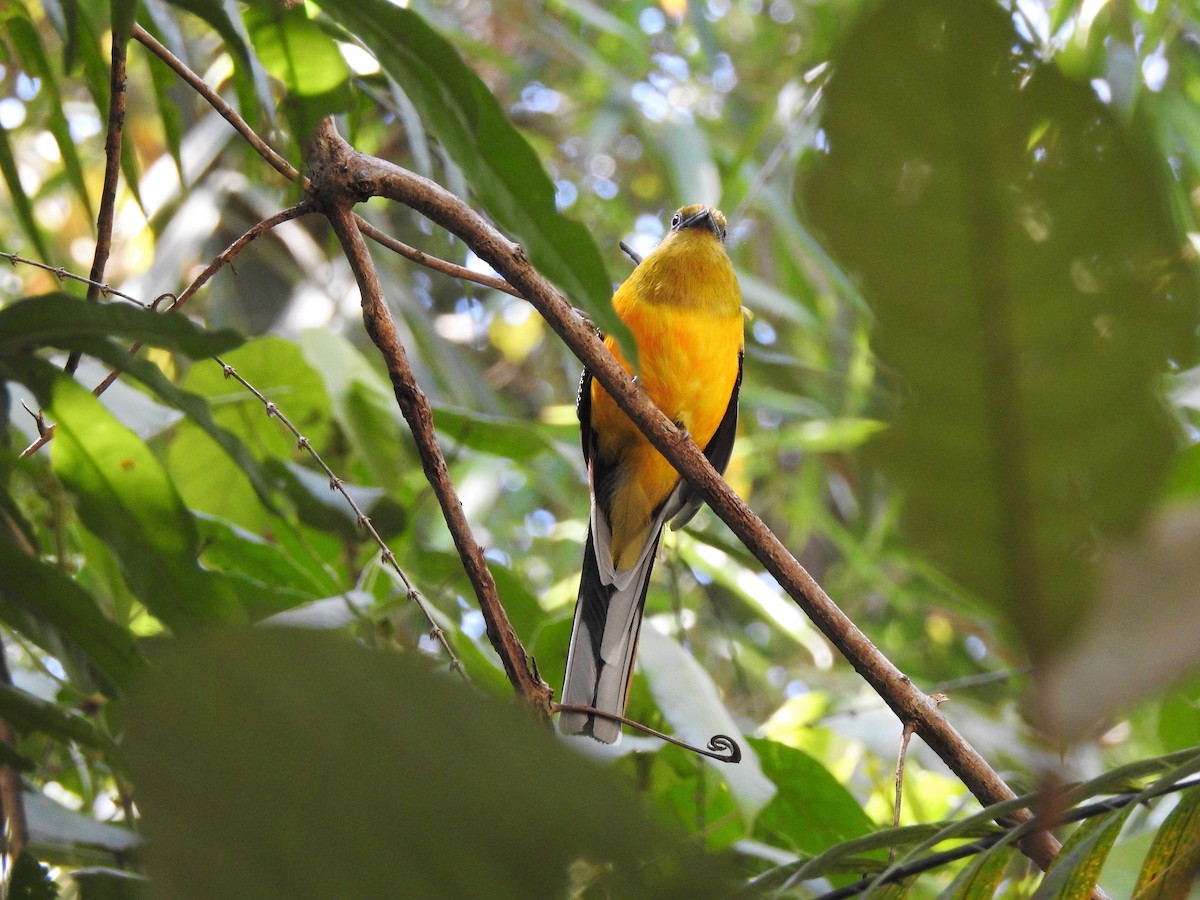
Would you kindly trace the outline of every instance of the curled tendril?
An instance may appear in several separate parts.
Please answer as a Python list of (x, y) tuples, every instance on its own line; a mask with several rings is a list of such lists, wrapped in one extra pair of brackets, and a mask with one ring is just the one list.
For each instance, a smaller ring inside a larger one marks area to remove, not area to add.
[[(706, 754), (711, 758), (732, 764), (740, 763), (742, 756), (742, 751), (739, 744), (728, 735), (718, 734), (710, 738), (707, 746), (710, 753)], [(728, 756), (720, 755), (727, 752)]]
[(738, 764), (742, 758), (742, 751), (739, 744), (730, 736), (719, 734), (710, 738), (706, 750), (665, 734), (626, 717), (583, 705), (565, 704), (553, 704), (552, 712), (580, 712), (618, 722), (631, 727), (639, 731), (703, 756), (729, 764)]

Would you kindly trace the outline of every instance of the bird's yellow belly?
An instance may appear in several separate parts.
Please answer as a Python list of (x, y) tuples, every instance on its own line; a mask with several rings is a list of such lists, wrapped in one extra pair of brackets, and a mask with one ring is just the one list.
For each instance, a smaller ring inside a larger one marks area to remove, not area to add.
[[(641, 386), (661, 410), (687, 432), (700, 448), (707, 446), (727, 410), (737, 376), (743, 331), (740, 307), (734, 315), (701, 314), (692, 309), (653, 307), (628, 311), (624, 318), (638, 344)], [(634, 563), (648, 535), (648, 529), (655, 511), (677, 485), (679, 475), (624, 414), (598, 382), (593, 382), (591, 420), (596, 436), (596, 453), (607, 463), (617, 462), (605, 507), (612, 532), (612, 551), (616, 567), (624, 570)], [(630, 367), (610, 339), (607, 343), (628, 371)]]

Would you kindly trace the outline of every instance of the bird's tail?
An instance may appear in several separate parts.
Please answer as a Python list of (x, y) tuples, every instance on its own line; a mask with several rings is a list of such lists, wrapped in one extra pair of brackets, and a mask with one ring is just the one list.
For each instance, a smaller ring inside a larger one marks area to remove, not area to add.
[[(563, 704), (588, 706), (618, 715), (624, 715), (632, 674), (649, 578), (653, 566), (658, 537), (624, 590), (601, 582), (590, 528), (585, 548), (583, 568), (566, 665), (566, 673), (561, 700)], [(586, 713), (563, 712), (558, 720), (560, 733), (588, 735), (603, 743), (612, 744), (619, 740), (622, 728), (619, 722)]]

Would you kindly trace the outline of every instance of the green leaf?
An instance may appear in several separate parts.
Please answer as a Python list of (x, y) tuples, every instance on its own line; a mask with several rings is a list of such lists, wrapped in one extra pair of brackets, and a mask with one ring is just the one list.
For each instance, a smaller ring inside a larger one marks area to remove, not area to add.
[(58, 889), (47, 867), (43, 865), (30, 852), (22, 852), (15, 861), (5, 895), (6, 900), (54, 900), (58, 895)]
[(79, 886), (79, 900), (145, 900), (150, 896), (148, 879), (141, 875), (126, 870), (100, 867), (89, 867), (72, 870), (69, 877)]
[(310, 566), (299, 565), (277, 544), (214, 516), (198, 514), (196, 520), (204, 550), (200, 559), (209, 568), (229, 572), (241, 572), (280, 594), (292, 598), (284, 607), (277, 606), (273, 612), (338, 592), (338, 585), (330, 578), (318, 578)]
[(187, 11), (197, 16), (215, 30), (238, 61), (249, 62), (250, 54), (241, 34), (227, 14), (225, 5), (217, 0), (167, 0), (171, 5)]
[(1168, 900), (1172, 898), (1186, 896), (1200, 866), (1200, 788), (1191, 788), (1183, 793), (1178, 804), (1159, 828), (1144, 861), (1134, 889), (1135, 900)]
[(764, 772), (778, 789), (776, 796), (761, 812), (756, 821), (756, 830), (773, 846), (786, 846), (800, 854), (815, 855), (843, 841), (869, 834), (875, 827), (856, 798), (817, 760), (803, 751), (770, 740), (750, 739), (749, 743), (756, 752)]
[(79, 201), (89, 220), (95, 219), (75, 141), (71, 135), (57, 78), (47, 57), (39, 35), (29, 20), (24, 15), (11, 15), (6, 21), (8, 34), (14, 43), (29, 74), (40, 79), (48, 97), (46, 108), (48, 129), (54, 137), (63, 161), (64, 168)]
[(130, 588), (156, 617), (179, 632), (202, 625), (241, 620), (245, 615), (220, 579), (199, 567), (195, 559), (199, 548), (197, 528), (165, 471), (146, 445), (108, 413), (95, 397), (68, 378), (58, 378), (51, 389), (50, 402), (45, 404), (57, 428), (51, 451), (53, 469), (76, 499), (78, 512), (85, 525), (115, 552)]
[[(177, 900), (234, 896), (248, 900), (297, 897), (527, 898), (568, 895), (569, 877), (597, 877), (600, 896), (694, 898), (729, 896), (732, 887), (713, 860), (701, 857), (645, 818), (623, 786), (555, 741), (549, 733), (504, 704), (487, 703), (460, 685), (430, 673), (413, 657), (372, 652), (326, 632), (275, 628), (225, 634), (166, 648), (128, 710), (126, 742), (147, 837), (146, 860), (154, 896)], [(388, 845), (386, 866), (380, 860), (381, 839)], [(320, 810), (321, 828), (313, 828), (312, 810)]]
[(474, 450), (509, 459), (528, 462), (541, 453), (554, 448), (554, 438), (576, 440), (579, 430), (573, 426), (553, 426), (460, 408), (439, 405), (434, 408), (434, 422), (437, 430), (457, 443)]
[(310, 20), (303, 4), (263, 4), (249, 5), (244, 12), (244, 19), (259, 59), (271, 75), (283, 83), (288, 91), (288, 108), (296, 140), (306, 140), (321, 118), (350, 108), (349, 69), (335, 43), (318, 25)]
[(38, 732), (64, 742), (71, 741), (113, 757), (116, 753), (115, 743), (89, 720), (56, 704), (46, 701), (6, 684), (0, 683), (0, 714), (18, 733)]
[(113, 32), (127, 42), (138, 8), (138, 0), (110, 0), (110, 18)]
[(1009, 864), (1016, 854), (1016, 850), (1006, 845), (996, 845), (977, 855), (965, 869), (958, 875), (947, 889), (940, 894), (938, 900), (992, 900)]
[(67, 349), (83, 349), (79, 342), (100, 337), (118, 336), (147, 343), (197, 358), (216, 355), (242, 344), (241, 336), (230, 330), (214, 332), (204, 330), (182, 315), (160, 314), (122, 302), (89, 302), (59, 292), (23, 299), (0, 310), (0, 358), (28, 352), (31, 348), (46, 345)]
[[(5, 573), (0, 582), (0, 618), (32, 639), (38, 639), (31, 631), (20, 627), (23, 615), (30, 615), (52, 627), (69, 648), (75, 648), (101, 673), (110, 693), (126, 684), (143, 662), (134, 637), (127, 629), (107, 618), (86, 591), (59, 570), (27, 554), (13, 544), (0, 540), (0, 569)], [(47, 652), (57, 655), (61, 648), (43, 645)]]
[[(184, 126), (182, 113), (178, 101), (178, 93), (182, 90), (177, 76), (165, 66), (152, 62), (147, 67), (163, 133), (166, 148), (173, 160), (181, 184), (186, 183), (182, 158), (182, 145), (184, 137)], [(162, 42), (163, 37), (150, 21), (143, 23), (153, 36)]]
[(714, 735), (725, 735), (738, 742), (743, 755), (738, 764), (723, 763), (709, 758), (703, 759), (727, 784), (743, 820), (749, 825), (776, 794), (776, 787), (764, 774), (758, 759), (721, 700), (719, 692), (711, 677), (678, 642), (652, 627), (646, 627), (640, 634), (639, 664), (658, 706), (676, 734), (683, 740), (696, 746), (705, 747)]
[(335, 419), (347, 435), (348, 441), (370, 473), (373, 483), (392, 490), (400, 485), (404, 472), (413, 462), (410, 454), (407, 459), (402, 449), (410, 442), (390, 383), (347, 338), (330, 329), (310, 329), (302, 332), (298, 340), (305, 359), (323, 380)]
[(846, 43), (827, 88), (823, 148), (798, 193), (841, 262), (859, 277), (877, 318), (875, 347), (884, 365), (902, 380), (904, 395), (892, 429), (879, 440), (879, 461), (906, 493), (905, 528), (958, 582), (1004, 612), (1039, 658), (1059, 647), (1087, 605), (1093, 577), (1088, 560), (1096, 535), (1127, 535), (1139, 524), (1156, 495), (1174, 448), (1173, 426), (1156, 391), (1170, 358), (1189, 355), (1197, 308), (1195, 280), (1184, 262), (1159, 178), (1088, 86), (1070, 82), (1020, 43), (1007, 13), (983, 0), (938, 0), (928, 3), (888, 2), (864, 20)]
[[(86, 848), (103, 852), (103, 858), (115, 860), (128, 858), (128, 854), (142, 843), (139, 835), (124, 827), (101, 822), (61, 805), (40, 791), (26, 790), (23, 797), (30, 828), (31, 844), (44, 856), (63, 857), (73, 862), (82, 857), (80, 850)], [(97, 858), (92, 852), (91, 859)]]
[(1064, 843), (1042, 882), (1031, 900), (1082, 900), (1091, 896), (1108, 855), (1126, 819), (1136, 804), (1126, 804), (1123, 808), (1083, 821)]
[(19, 173), (8, 130), (0, 124), (0, 172), (8, 189), (13, 208), (21, 227), (39, 259), (48, 262), (55, 260), (47, 251), (47, 245), (33, 212), (32, 204), (21, 183)]
[(610, 307), (611, 282), (600, 253), (585, 227), (559, 214), (555, 205), (555, 190), (535, 152), (507, 118), (496, 99), (448, 41), (430, 28), (418, 14), (383, 0), (322, 0), (321, 7), (336, 21), (359, 37), (416, 106), (426, 127), (434, 134), (464, 173), (487, 213), (523, 243), (531, 261), (547, 278), (556, 283), (574, 305), (583, 307), (606, 333), (619, 334), (626, 332)]

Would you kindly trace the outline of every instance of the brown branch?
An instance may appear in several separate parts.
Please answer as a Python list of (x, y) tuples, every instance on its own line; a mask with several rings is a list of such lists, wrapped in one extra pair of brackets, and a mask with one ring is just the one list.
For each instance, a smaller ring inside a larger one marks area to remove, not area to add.
[(544, 716), (548, 716), (552, 691), (533, 670), (527, 656), (501, 604), (481, 547), (475, 541), (451, 480), (435, 434), (431, 407), (413, 374), (384, 297), (383, 287), (351, 208), (361, 196), (355, 179), (357, 154), (344, 142), (329, 119), (323, 121), (305, 150), (313, 197), (333, 227), (359, 286), (365, 329), (384, 357), (397, 401), (414, 437), (426, 477), (436, 495), (445, 520), (483, 613), (489, 638), (519, 696)]
[[(388, 162), (347, 149), (339, 157), (346, 170), (340, 175), (350, 196), (360, 200), (381, 195), (407, 205), (464, 240), (468, 246), (519, 291), (534, 306), (657, 449), (688, 480), (739, 539), (903, 722), (911, 722), (917, 732), (985, 806), (1014, 798), (1015, 794), (974, 748), (969, 745), (937, 709), (937, 704), (886, 658), (830, 598), (750, 508), (730, 488), (693, 443), (646, 396), (564, 298), (531, 266), (522, 248), (503, 236), (458, 198), (435, 183)], [(1047, 867), (1060, 846), (1050, 834), (1040, 831), (1025, 838), (1021, 849), (1043, 868)], [(1028, 810), (1014, 817), (1018, 822), (1032, 817)]]
[(361, 232), (384, 247), (393, 251), (422, 266), (458, 279), (471, 282), (500, 291), (515, 297), (521, 298), (522, 294), (501, 278), (475, 272), (461, 266), (431, 255), (404, 243), (380, 230), (361, 217), (356, 215), (354, 221)]
[[(97, 235), (86, 300), (93, 301), (99, 300), (102, 292), (99, 287), (104, 281), (104, 275), (110, 253), (116, 201), (119, 184), (121, 154), (127, 93), (126, 54), (128, 35), (114, 30), (111, 36), (110, 94), (105, 143), (106, 162), (97, 221)], [(74, 375), (83, 356), (79, 350), (69, 354), (64, 370), (69, 375)]]
[[(3, 823), (3, 848), (9, 859), (15, 861), (25, 849), (29, 841), (29, 830), (24, 801), (21, 773), (8, 765), (0, 765), (0, 813)], [(7, 720), (0, 718), (0, 741), (12, 748), (16, 746), (16, 734)], [(3, 642), (0, 642), (0, 682), (10, 687), (12, 683), (4, 654)]]

